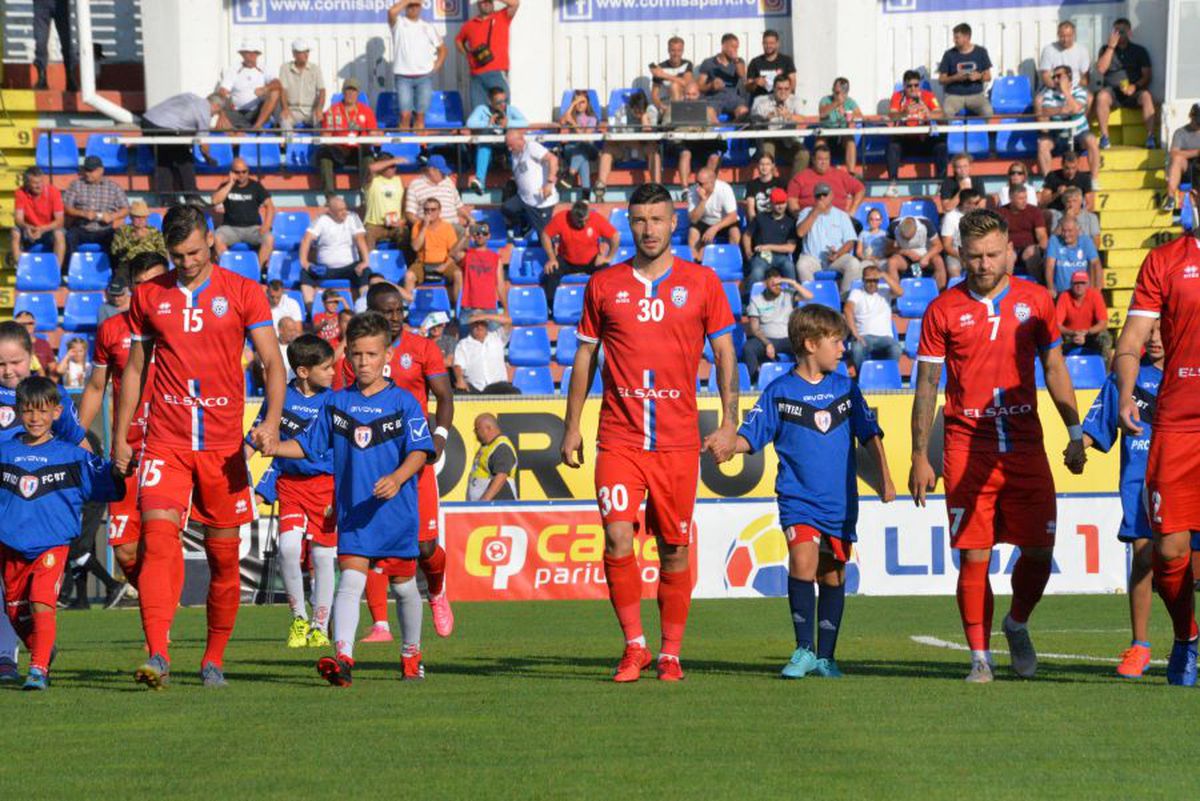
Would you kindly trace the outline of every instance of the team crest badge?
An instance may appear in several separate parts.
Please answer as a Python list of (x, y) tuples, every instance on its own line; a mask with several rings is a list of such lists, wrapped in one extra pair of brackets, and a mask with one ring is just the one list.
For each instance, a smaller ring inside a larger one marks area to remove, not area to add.
[(671, 301), (677, 308), (681, 308), (687, 303), (688, 293), (686, 288), (681, 286), (677, 286), (672, 289), (671, 296)]
[(372, 430), (369, 426), (357, 426), (354, 431), (354, 440), (357, 446), (361, 448), (367, 447), (372, 440), (373, 435)]
[(20, 478), (18, 487), (23, 497), (30, 498), (38, 489), (40, 485), (40, 480), (37, 476), (29, 475), (25, 475)]
[(400, 363), (402, 368), (406, 370), (411, 369), (413, 363), (412, 356), (407, 353), (403, 353), (400, 358)]
[(217, 296), (212, 300), (211, 307), (213, 314), (219, 318), (225, 315), (229, 308), (227, 299), (223, 296)]
[(0, 407), (0, 428), (7, 428), (13, 424), (16, 416), (14, 408), (10, 406)]
[(822, 433), (826, 433), (830, 429), (832, 422), (832, 417), (829, 411), (825, 410), (820, 410), (815, 412), (813, 417), (815, 425)]
[(1031, 315), (1031, 308), (1026, 304), (1022, 302), (1021, 303), (1017, 303), (1014, 309), (1014, 313), (1017, 319), (1021, 323), (1027, 322)]

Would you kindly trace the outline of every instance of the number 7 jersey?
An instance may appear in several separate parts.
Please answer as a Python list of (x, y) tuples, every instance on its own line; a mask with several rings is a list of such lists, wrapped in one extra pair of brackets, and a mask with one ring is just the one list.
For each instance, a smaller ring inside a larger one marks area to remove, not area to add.
[(599, 448), (628, 447), (650, 451), (699, 450), (700, 443), (695, 381), (706, 338), (714, 339), (733, 330), (734, 320), (723, 286), (712, 269), (676, 258), (671, 268), (654, 282), (640, 276), (629, 262), (608, 267), (594, 274), (586, 286), (583, 314), (577, 330), (578, 340), (603, 345), (603, 395), (598, 438)]

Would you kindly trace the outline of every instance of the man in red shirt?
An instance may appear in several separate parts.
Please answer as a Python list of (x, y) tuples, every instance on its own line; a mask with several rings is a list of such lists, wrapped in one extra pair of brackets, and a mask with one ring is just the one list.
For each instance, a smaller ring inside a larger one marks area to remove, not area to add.
[(1069, 292), (1060, 293), (1056, 302), (1056, 313), (1058, 325), (1065, 344), (1068, 348), (1079, 347), (1099, 353), (1107, 362), (1112, 349), (1112, 338), (1108, 331), (1108, 312), (1101, 291), (1091, 287), (1088, 273), (1082, 270), (1073, 273)]
[(13, 265), (17, 264), (23, 252), (35, 246), (52, 251), (60, 267), (64, 264), (66, 251), (65, 224), (65, 211), (61, 194), (39, 167), (33, 166), (24, 170), (22, 187), (16, 190), (14, 198), (14, 235), (10, 236)]
[(507, 284), (503, 271), (504, 260), (500, 254), (489, 248), (490, 226), (487, 222), (481, 221), (471, 225), (469, 238), (462, 240), (453, 258), (460, 261), (463, 285), (459, 317), (461, 327), (478, 312), (493, 313), (498, 307), (506, 308)]
[(814, 189), (820, 183), (826, 183), (832, 191), (833, 205), (853, 216), (865, 195), (865, 185), (843, 168), (831, 166), (831, 152), (829, 146), (821, 142), (813, 150), (810, 166), (794, 175), (787, 187), (789, 212), (795, 215), (801, 210), (816, 205)]
[(1036, 280), (1042, 276), (1042, 260), (1048, 246), (1048, 236), (1043, 211), (1028, 203), (1028, 189), (1023, 184), (1010, 188), (1010, 202), (998, 210), (1008, 226), (1010, 249), (1008, 267), (1009, 272), (1032, 277)]
[(620, 235), (606, 217), (591, 211), (586, 201), (578, 200), (570, 208), (557, 212), (539, 236), (547, 257), (541, 282), (546, 293), (548, 306), (553, 306), (554, 296), (563, 275), (575, 273), (591, 274), (612, 262), (619, 248)]
[(1036, 674), (1037, 658), (1026, 625), (1050, 578), (1056, 521), (1056, 496), (1037, 409), (1035, 358), (1043, 362), (1046, 387), (1070, 435), (1064, 462), (1074, 474), (1082, 471), (1086, 458), (1074, 392), (1061, 350), (1053, 302), (1047, 290), (1031, 282), (1011, 279), (1007, 273), (1008, 231), (1002, 216), (980, 209), (965, 215), (960, 224), (965, 282), (943, 292), (931, 303), (922, 321), (916, 390), (912, 415), (913, 449), (909, 486), (916, 505), (925, 506), (926, 494), (936, 488), (937, 473), (928, 456), (943, 363), (948, 370), (945, 404), (944, 477), (951, 546), (959, 551), (958, 605), (971, 656), (970, 683), (992, 681), (990, 641), (993, 599), (988, 574), (994, 546), (1001, 542), (1017, 545), (1021, 551), (1012, 572), (1012, 602), (1003, 624), (1016, 674), (1026, 679)]
[[(898, 135), (889, 137), (885, 155), (890, 184), (886, 192), (890, 198), (900, 195), (897, 184), (901, 158), (911, 159), (915, 157), (925, 158), (932, 157), (934, 162), (935, 177), (940, 180), (946, 173), (948, 153), (945, 137), (938, 135), (923, 134), (919, 135)], [(901, 89), (893, 93), (889, 103), (888, 116), (896, 124), (907, 126), (926, 125), (943, 117), (941, 107), (932, 92), (923, 88), (921, 74), (914, 70), (907, 70), (903, 75)]]
[(561, 451), (562, 462), (575, 469), (583, 463), (583, 439), (580, 428), (583, 405), (604, 347), (603, 386), (595, 471), (596, 496), (605, 532), (604, 564), (610, 598), (624, 635), (625, 649), (613, 679), (619, 682), (636, 681), (652, 661), (641, 625), (642, 573), (633, 548), (642, 502), (648, 496), (644, 520), (645, 531), (656, 538), (660, 559), (658, 598), (663, 639), (657, 669), (660, 680), (682, 680), (679, 654), (690, 602), (692, 583), (689, 558), (701, 444), (694, 382), (705, 339), (712, 343), (723, 413), (719, 428), (704, 439), (703, 449), (712, 452), (718, 464), (733, 454), (739, 417), (736, 360), (731, 333), (736, 325), (719, 279), (712, 270), (673, 256), (670, 242), (677, 217), (669, 191), (659, 183), (639, 186), (629, 200), (629, 220), (637, 252), (632, 260), (594, 273), (586, 288), (583, 316), (577, 330), (578, 346), (569, 389)]
[[(349, 78), (343, 83), (343, 102), (331, 106), (324, 116), (321, 125), (330, 135), (353, 134), (370, 135), (379, 128), (374, 112), (368, 104), (360, 101), (360, 84), (356, 78)], [(333, 195), (336, 189), (335, 168), (342, 168), (353, 159), (357, 157), (360, 185), (366, 185), (368, 172), (372, 159), (370, 147), (349, 145), (322, 145), (317, 150), (315, 157), (321, 176), (324, 195)]]
[(464, 23), (455, 39), (456, 47), (466, 60), (470, 71), (469, 94), (469, 110), (488, 103), (490, 89), (498, 88), (508, 92), (509, 44), (511, 22), (519, 8), (520, 0), (503, 0), (503, 10), (497, 12), (495, 0), (478, 0), (478, 15)]
[[(242, 454), (245, 386), (241, 358), (248, 337), (264, 368), (266, 395), (264, 419), (251, 434), (257, 448), (270, 452), (276, 444), (285, 390), (285, 371), (266, 296), (261, 285), (212, 264), (213, 237), (203, 212), (193, 206), (173, 206), (163, 219), (164, 240), (175, 269), (137, 287), (128, 314), (133, 345), (123, 372), (111, 453), (116, 467), (127, 475), (135, 466), (128, 436), (144, 395), (150, 398), (149, 422), (136, 467), (140, 476), (138, 506), (142, 522), (142, 552), (139, 580), (140, 606), (149, 659), (135, 674), (136, 680), (152, 688), (163, 688), (169, 677), (168, 633), (178, 604), (183, 572), (180, 530), (188, 518), (205, 526), (205, 549), (210, 570), (207, 646), (201, 661), (201, 677), (206, 687), (224, 687), (223, 656), (235, 622), (240, 599), (239, 528), (253, 520), (254, 508), (246, 463)], [(152, 354), (154, 366), (153, 382), (146, 384)]]

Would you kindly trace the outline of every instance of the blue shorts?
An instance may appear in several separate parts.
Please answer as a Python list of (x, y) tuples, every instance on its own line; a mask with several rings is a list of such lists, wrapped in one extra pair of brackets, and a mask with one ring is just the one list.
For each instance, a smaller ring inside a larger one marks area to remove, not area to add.
[(399, 110), (402, 114), (414, 112), (424, 114), (430, 107), (433, 89), (433, 75), (417, 76), (394, 75)]

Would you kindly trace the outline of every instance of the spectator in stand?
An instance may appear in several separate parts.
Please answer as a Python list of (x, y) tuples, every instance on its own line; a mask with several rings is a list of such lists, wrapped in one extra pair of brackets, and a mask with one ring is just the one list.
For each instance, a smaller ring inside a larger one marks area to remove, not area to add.
[[(298, 256), (301, 269), (300, 284), (306, 307), (311, 307), (317, 286), (324, 280), (349, 280), (353, 297), (357, 297), (366, 281), (369, 255), (364, 228), (357, 214), (349, 210), (343, 197), (334, 195), (327, 198), (325, 209), (307, 229), (300, 243)], [(309, 258), (314, 245), (316, 259)]]
[(705, 100), (719, 116), (724, 114), (734, 121), (746, 116), (749, 111), (744, 92), (747, 69), (745, 61), (738, 56), (739, 44), (738, 37), (730, 32), (722, 35), (720, 52), (704, 60), (697, 71), (700, 90)]
[(1108, 41), (1100, 50), (1096, 63), (1096, 70), (1101, 76), (1102, 88), (1096, 93), (1095, 104), (1096, 117), (1100, 132), (1099, 148), (1109, 148), (1109, 117), (1114, 107), (1141, 109), (1144, 125), (1147, 132), (1146, 149), (1156, 149), (1155, 102), (1149, 91), (1152, 75), (1151, 58), (1146, 49), (1130, 40), (1131, 22), (1124, 17), (1114, 21)]
[(1022, 187), (1016, 187), (1010, 191), (1011, 202), (998, 210), (1009, 226), (1009, 272), (1030, 276), (1036, 280), (1041, 276), (1042, 258), (1048, 245), (1048, 240), (1044, 214), (1036, 207), (1028, 204), (1028, 191)]
[[(596, 146), (589, 142), (568, 142), (563, 147), (563, 156), (567, 163), (567, 178), (563, 183), (562, 189), (568, 189), (574, 186), (583, 188), (585, 196), (591, 191), (591, 162), (600, 155)], [(592, 106), (588, 90), (575, 90), (571, 102), (566, 111), (560, 118), (560, 128), (563, 133), (595, 132), (600, 121), (597, 112)]]
[(274, 326), (278, 334), (281, 320), (288, 318), (292, 319), (302, 324), (305, 316), (298, 302), (287, 293), (281, 280), (273, 279), (268, 282), (266, 292)]
[(336, 349), (340, 343), (339, 315), (343, 308), (344, 299), (340, 293), (335, 289), (330, 288), (323, 291), (321, 296), (322, 310), (313, 315), (313, 333), (330, 343), (332, 347)]
[(453, 353), (458, 341), (458, 337), (448, 332), (447, 328), (450, 318), (446, 312), (440, 311), (434, 311), (427, 314), (421, 324), (420, 329), (422, 336), (435, 342), (441, 355), (448, 372), (453, 360)]
[(872, 265), (882, 268), (886, 268), (888, 257), (888, 245), (889, 239), (888, 232), (883, 225), (883, 215), (879, 209), (873, 208), (868, 211), (866, 225), (863, 230), (859, 232), (854, 255), (862, 262), (863, 266)]
[[(1007, 169), (1007, 180), (992, 197), (992, 204), (997, 208), (1008, 204), (1011, 199), (1011, 190), (1017, 186), (1024, 186), (1028, 188), (1028, 169), (1023, 162), (1012, 162)], [(1028, 192), (1027, 198), (1029, 205), (1039, 206), (1037, 192)]]
[(64, 227), (65, 215), (62, 195), (42, 170), (35, 165), (24, 170), (22, 186), (16, 189), (14, 197), (14, 230), (10, 236), (12, 264), (17, 265), (22, 253), (36, 246), (53, 253), (60, 268), (64, 267), (67, 244)]
[(1055, 69), (1052, 77), (1056, 84), (1042, 92), (1041, 113), (1038, 119), (1055, 118), (1072, 120), (1071, 128), (1040, 134), (1038, 141), (1038, 166), (1042, 175), (1049, 176), (1053, 155), (1065, 155), (1072, 151), (1085, 150), (1088, 154), (1093, 186), (1097, 185), (1100, 166), (1099, 146), (1096, 137), (1091, 133), (1086, 115), (1087, 97), (1086, 90), (1081, 87), (1072, 87), (1072, 73), (1069, 67), (1063, 66)]
[(815, 188), (821, 184), (831, 189), (833, 205), (853, 216), (865, 196), (865, 185), (844, 168), (832, 166), (830, 149), (827, 145), (819, 144), (813, 150), (811, 165), (805, 170), (795, 173), (788, 185), (789, 209), (794, 214), (815, 204)]
[(953, 47), (945, 51), (938, 67), (938, 81), (944, 88), (944, 113), (946, 117), (954, 117), (965, 111), (968, 116), (989, 117), (993, 115), (993, 109), (985, 91), (985, 84), (990, 82), (992, 64), (986, 48), (973, 44), (971, 26), (961, 22), (952, 29)]
[(1094, 186), (1092, 174), (1079, 171), (1079, 157), (1075, 151), (1068, 151), (1062, 155), (1061, 168), (1045, 173), (1045, 179), (1040, 194), (1038, 205), (1046, 209), (1061, 212), (1064, 208), (1063, 193), (1070, 188), (1077, 188), (1089, 209), (1094, 205)]
[(48, 82), (49, 46), (50, 28), (52, 21), (58, 36), (66, 79), (67, 92), (76, 92), (79, 88), (78, 80), (75, 73), (76, 61), (75, 53), (72, 43), (70, 19), (70, 0), (33, 0), (34, 65), (37, 75), (34, 90), (44, 91), (49, 88)]
[(468, 479), (467, 500), (484, 502), (517, 500), (515, 477), (518, 463), (515, 446), (503, 433), (495, 416), (489, 412), (477, 416), (474, 422), (474, 432), (480, 446), (476, 452)]
[(942, 243), (932, 222), (924, 218), (908, 216), (892, 221), (889, 232), (888, 287), (898, 286), (901, 277), (933, 278), (939, 290), (945, 287), (947, 280), (945, 262), (941, 255)]
[[(802, 104), (793, 91), (793, 84), (790, 77), (778, 76), (774, 81), (772, 91), (759, 96), (752, 102), (751, 121), (765, 125), (770, 130), (793, 128), (804, 121)], [(758, 140), (758, 148), (760, 153), (774, 157), (778, 154), (782, 162), (793, 166), (797, 169), (802, 169), (807, 165), (808, 155), (803, 145), (803, 139), (797, 135), (783, 138), (768, 137)]]
[(759, 213), (770, 213), (772, 209), (772, 196), (775, 189), (784, 190), (785, 202), (787, 182), (779, 173), (774, 158), (764, 152), (758, 158), (754, 177), (746, 183), (743, 205), (747, 222), (751, 223)]
[[(213, 128), (212, 121), (216, 116), (218, 128), (227, 128), (229, 124), (226, 114), (228, 103), (220, 93), (213, 93), (206, 99), (191, 93), (183, 93), (170, 97), (146, 110), (142, 116), (141, 127), (143, 134), (150, 135), (179, 132), (205, 134)], [(154, 188), (164, 205), (169, 205), (175, 200), (167, 196), (171, 193), (194, 194), (197, 190), (193, 149), (190, 144), (151, 146), (155, 161)], [(206, 143), (201, 143), (199, 149), (206, 163), (212, 165), (216, 163)]]
[(857, 374), (861, 373), (861, 365), (868, 359), (883, 359), (899, 361), (902, 351), (901, 345), (894, 333), (890, 301), (880, 293), (880, 281), (887, 282), (893, 297), (900, 297), (903, 292), (898, 282), (884, 271), (874, 266), (866, 266), (862, 273), (862, 287), (851, 290), (844, 304), (843, 310), (851, 340), (850, 346), (851, 358)]
[(487, 104), (490, 90), (501, 89), (508, 93), (509, 45), (511, 23), (519, 8), (520, 0), (504, 0), (502, 10), (496, 10), (496, 0), (477, 0), (479, 15), (464, 23), (455, 39), (456, 48), (466, 59), (470, 74), (468, 99), (472, 108)]
[(150, 209), (144, 200), (135, 200), (130, 204), (129, 213), (131, 224), (122, 226), (116, 230), (111, 247), (113, 271), (126, 279), (130, 279), (130, 262), (138, 255), (144, 253), (158, 253), (166, 260), (167, 252), (163, 236), (159, 230), (148, 224)]
[[(528, 120), (520, 110), (510, 105), (507, 90), (499, 88), (490, 89), (488, 102), (474, 108), (466, 121), (467, 128), (474, 130), (501, 134), (510, 128), (520, 128), (528, 126)], [(488, 171), (492, 160), (495, 147), (488, 145), (477, 145), (475, 149), (475, 174), (469, 181), (468, 186), (480, 194), (485, 191)]]
[(780, 36), (776, 30), (766, 29), (762, 35), (762, 43), (763, 53), (750, 60), (746, 73), (746, 87), (751, 100), (772, 92), (775, 81), (781, 77), (786, 77), (794, 88), (796, 77), (796, 65), (791, 57), (779, 51)]
[(462, 294), (459, 317), (460, 324), (464, 327), (475, 313), (492, 313), (506, 307), (507, 285), (503, 270), (504, 261), (500, 254), (489, 248), (490, 226), (485, 222), (476, 222), (471, 226), (469, 238), (465, 246), (460, 242), (454, 255), (455, 260), (462, 264)]
[[(360, 84), (356, 78), (349, 78), (343, 84), (343, 97), (341, 102), (330, 107), (323, 117), (322, 125), (331, 135), (372, 134), (379, 128), (374, 112), (368, 104), (360, 101)], [(361, 184), (365, 184), (370, 165), (373, 161), (372, 148), (368, 146), (344, 145), (320, 145), (315, 154), (315, 159), (321, 176), (323, 191), (327, 196), (336, 192), (335, 168), (342, 168), (356, 159)]]
[[(849, 96), (850, 83), (845, 77), (839, 77), (834, 80), (831, 94), (821, 98), (818, 105), (819, 125), (823, 130), (834, 129), (849, 129), (853, 123), (862, 121), (863, 115), (858, 103)], [(828, 137), (831, 150), (840, 148), (847, 171), (861, 177), (857, 162), (857, 146), (853, 136)]]
[(812, 295), (793, 279), (784, 277), (779, 270), (772, 268), (766, 272), (762, 290), (750, 297), (746, 309), (748, 328), (743, 357), (752, 381), (757, 381), (761, 364), (778, 360), (781, 355), (795, 355), (788, 335), (788, 322), (796, 306), (795, 302), (797, 295), (807, 300)]
[(940, 236), (944, 261), (948, 279), (958, 277), (962, 272), (961, 253), (961, 235), (959, 229), (959, 224), (963, 216), (971, 211), (986, 207), (986, 197), (972, 188), (961, 190), (956, 208), (944, 214), (941, 221)]
[(1090, 238), (1082, 235), (1077, 219), (1073, 217), (1065, 217), (1057, 233), (1051, 236), (1045, 259), (1045, 284), (1054, 296), (1069, 291), (1075, 276), (1081, 273), (1088, 276), (1092, 286), (1099, 288), (1102, 284), (1102, 267), (1098, 251)]
[[(304, 333), (303, 327), (300, 321), (288, 317), (282, 319), (279, 324), (279, 348), (288, 382), (295, 378), (295, 373), (287, 358), (287, 346)], [(261, 376), (263, 370), (261, 360), (256, 352), (254, 358), (256, 375)]]
[(60, 377), (60, 382), (65, 389), (74, 393), (82, 392), (92, 368), (92, 364), (88, 359), (88, 341), (80, 337), (73, 337), (67, 341), (67, 351), (57, 364), (56, 371)]
[[(677, 140), (665, 142), (664, 147), (666, 154), (676, 156), (678, 180), (681, 187), (686, 191), (693, 179), (692, 170), (693, 163), (715, 170), (719, 167), (721, 154), (725, 147), (724, 142), (716, 140)], [(690, 102), (697, 102), (701, 98), (699, 84), (693, 81), (688, 83), (684, 89), (684, 99)], [(708, 126), (718, 125), (717, 113), (711, 105), (707, 109)], [(705, 127), (685, 126), (675, 128), (676, 131), (688, 133), (705, 131)], [(672, 126), (672, 108), (668, 107), (662, 119), (662, 125)]]
[(694, 67), (692, 62), (683, 58), (685, 42), (680, 36), (673, 36), (668, 41), (668, 59), (649, 66), (652, 82), (650, 99), (653, 106), (661, 112), (665, 112), (669, 102), (683, 99), (685, 86), (694, 80)]
[(815, 204), (802, 209), (798, 217), (796, 234), (803, 240), (801, 255), (797, 258), (796, 267), (797, 276), (803, 282), (814, 280), (816, 272), (823, 270), (831, 270), (840, 274), (841, 295), (848, 294), (854, 282), (860, 278), (862, 273), (862, 263), (853, 255), (858, 238), (850, 215), (834, 204), (831, 187), (823, 181), (814, 187)]
[(606, 217), (591, 210), (585, 201), (579, 199), (568, 209), (557, 212), (540, 234), (540, 241), (547, 257), (541, 282), (545, 291), (548, 305), (552, 306), (556, 290), (563, 275), (584, 273), (589, 275), (611, 263), (619, 248), (620, 235)]
[(453, 257), (461, 238), (456, 228), (442, 218), (440, 204), (436, 198), (427, 199), (422, 207), (423, 217), (412, 227), (412, 247), (416, 257), (404, 276), (404, 287), (410, 293), (430, 275), (439, 276), (451, 285), (451, 298), (457, 298), (461, 288), (461, 274)]
[(1062, 221), (1069, 217), (1076, 219), (1081, 235), (1090, 238), (1098, 249), (1100, 245), (1100, 226), (1098, 216), (1084, 207), (1083, 194), (1077, 186), (1069, 186), (1059, 195), (1064, 205), (1064, 211), (1050, 210), (1049, 233), (1056, 233), (1061, 226)]
[(735, 245), (740, 243), (736, 197), (731, 186), (718, 178), (712, 169), (706, 167), (698, 171), (696, 184), (688, 191), (687, 206), (689, 221), (688, 242), (696, 262), (700, 262), (705, 247), (716, 242), (719, 235), (723, 232), (728, 241)]
[(1100, 354), (1107, 365), (1112, 347), (1112, 337), (1108, 330), (1108, 312), (1100, 290), (1092, 286), (1087, 272), (1079, 271), (1071, 276), (1070, 289), (1058, 295), (1056, 303), (1057, 318), (1064, 345), (1068, 349), (1080, 348)]
[(788, 212), (787, 192), (776, 186), (770, 193), (769, 211), (754, 216), (742, 237), (743, 254), (747, 264), (746, 276), (743, 282), (743, 295), (747, 295), (752, 284), (763, 279), (772, 270), (785, 277), (793, 280), (797, 277), (794, 260), (798, 242), (796, 231), (796, 217)]
[(228, 178), (212, 195), (212, 206), (223, 215), (222, 223), (215, 231), (215, 246), (218, 259), (227, 250), (235, 244), (243, 243), (257, 249), (260, 267), (265, 268), (274, 248), (274, 240), (272, 232), (275, 209), (270, 193), (258, 179), (252, 178), (248, 164), (243, 158), (234, 158)]
[(261, 46), (244, 39), (239, 47), (240, 63), (229, 68), (223, 73), (218, 89), (221, 96), (229, 101), (230, 107), (226, 113), (230, 122), (237, 129), (262, 129), (271, 118), (280, 104), (282, 88), (278, 78), (273, 71), (257, 63), (262, 54)]
[(71, 182), (62, 197), (67, 225), (65, 234), (67, 254), (75, 252), (81, 244), (99, 244), (104, 252), (109, 254), (116, 227), (121, 226), (128, 212), (129, 203), (123, 190), (112, 181), (104, 177), (104, 166), (97, 156), (88, 156), (84, 160), (79, 177)]
[(56, 378), (55, 368), (56, 360), (53, 348), (47, 340), (36, 333), (36, 320), (33, 314), (27, 311), (21, 311), (14, 316), (14, 321), (24, 327), (28, 332), (32, 342), (32, 350), (31, 371), (52, 379)]
[(419, 220), (420, 210), (428, 198), (436, 198), (439, 202), (443, 219), (455, 226), (460, 235), (465, 232), (472, 219), (472, 207), (464, 204), (451, 176), (449, 167), (444, 157), (438, 153), (428, 158), (420, 174), (410, 182), (406, 188), (404, 202), (404, 216), (410, 228)]
[[(662, 158), (658, 142), (605, 142), (600, 153), (598, 164), (598, 176), (593, 191), (594, 202), (603, 202), (608, 180), (614, 161), (646, 160), (651, 182), (660, 183), (662, 176)], [(611, 127), (647, 131), (657, 126), (659, 122), (659, 109), (648, 101), (644, 92), (637, 90), (628, 95), (625, 104), (610, 113)]]
[[(468, 335), (459, 341), (454, 351), (452, 368), (456, 391), (480, 394), (513, 394), (517, 391), (508, 380), (508, 368), (505, 359), (505, 349), (511, 335), (512, 323), (509, 315), (498, 313), (477, 313), (468, 322)], [(499, 324), (497, 330), (489, 330), (489, 323)]]
[(365, 215), (364, 224), (368, 246), (373, 251), (381, 241), (390, 242), (402, 249), (406, 249), (409, 243), (408, 228), (404, 213), (405, 188), (402, 180), (397, 173), (397, 165), (408, 160), (402, 157), (390, 156), (375, 161), (370, 165), (364, 190), (365, 202)]
[(527, 141), (522, 130), (511, 130), (506, 133), (505, 142), (508, 149), (516, 193), (502, 204), (501, 211), (515, 239), (523, 238), (532, 228), (539, 237), (550, 221), (559, 200), (555, 178), (558, 173), (559, 161), (555, 154), (536, 141)]
[(937, 201), (940, 213), (945, 214), (955, 209), (960, 202), (960, 193), (967, 189), (973, 190), (981, 196), (986, 196), (982, 179), (971, 175), (973, 158), (966, 152), (955, 155), (951, 163), (951, 174), (942, 180)]
[[(906, 70), (902, 78), (902, 89), (893, 93), (889, 103), (888, 115), (894, 125), (911, 126), (927, 125), (943, 117), (941, 108), (932, 92), (921, 88), (922, 78), (916, 70)], [(901, 158), (932, 157), (934, 161), (934, 174), (940, 176), (945, 174), (947, 162), (947, 145), (944, 136), (929, 134), (915, 135), (894, 135), (888, 138), (886, 153), (887, 170), (890, 182), (887, 192), (888, 197), (895, 197), (899, 195), (898, 181)]]
[(1167, 177), (1167, 191), (1162, 206), (1163, 211), (1175, 211), (1179, 189), (1185, 169), (1190, 175), (1192, 162), (1200, 155), (1200, 103), (1195, 103), (1190, 107), (1188, 123), (1175, 131), (1170, 140), (1166, 173)]
[(392, 38), (394, 84), (400, 113), (400, 129), (424, 129), (425, 115), (431, 103), (434, 77), (442, 68), (447, 52), (442, 36), (432, 24), (421, 18), (422, 0), (401, 0), (390, 7), (387, 16)]
[(310, 61), (311, 44), (307, 39), (297, 38), (292, 43), (293, 60), (284, 66), (279, 77), (281, 90), (280, 127), (287, 132), (299, 128), (316, 128), (320, 122), (326, 99), (326, 87), (321, 69)]
[[(130, 304), (131, 294), (129, 286), (125, 278), (119, 275), (113, 275), (105, 289), (105, 298), (97, 314), (97, 326), (107, 319), (128, 309)], [(133, 262), (134, 269), (146, 255)], [(165, 267), (166, 261), (165, 256), (161, 261)]]
[[(1089, 83), (1090, 55), (1085, 47), (1077, 42), (1075, 24), (1068, 19), (1058, 23), (1056, 41), (1045, 46), (1041, 51), (1038, 63), (1040, 83), (1043, 88), (1054, 88), (1053, 72), (1057, 67), (1064, 66), (1071, 68), (1074, 85), (1087, 89)], [(1035, 91), (1033, 101), (1035, 113), (1041, 113), (1041, 91)], [(1089, 97), (1089, 111), (1091, 101)]]

